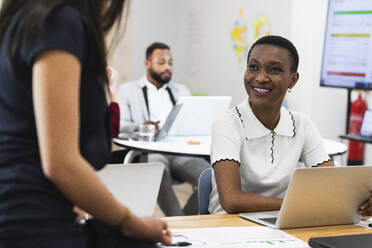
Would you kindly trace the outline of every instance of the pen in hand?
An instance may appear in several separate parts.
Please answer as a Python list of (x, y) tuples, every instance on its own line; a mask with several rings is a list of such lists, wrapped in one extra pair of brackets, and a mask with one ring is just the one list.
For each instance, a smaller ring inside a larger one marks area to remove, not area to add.
[(177, 242), (170, 245), (168, 246), (182, 247), (187, 246), (191, 246), (192, 244), (191, 243), (186, 241), (181, 241), (183, 242)]

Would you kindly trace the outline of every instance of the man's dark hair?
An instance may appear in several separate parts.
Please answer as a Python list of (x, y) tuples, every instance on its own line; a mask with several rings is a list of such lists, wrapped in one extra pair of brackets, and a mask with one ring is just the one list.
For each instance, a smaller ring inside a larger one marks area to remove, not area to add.
[(149, 46), (147, 47), (146, 52), (146, 59), (149, 59), (150, 58), (152, 54), (155, 49), (165, 49), (170, 50), (170, 47), (164, 43), (159, 42), (155, 42), (153, 43)]
[(249, 58), (251, 53), (251, 52), (255, 46), (266, 44), (278, 46), (283, 48), (289, 51), (290, 54), (292, 59), (291, 72), (296, 72), (298, 68), (299, 60), (299, 56), (297, 50), (293, 44), (287, 39), (283, 37), (279, 36), (269, 35), (271, 36), (265, 36), (257, 40), (251, 47), (248, 53), (247, 62)]

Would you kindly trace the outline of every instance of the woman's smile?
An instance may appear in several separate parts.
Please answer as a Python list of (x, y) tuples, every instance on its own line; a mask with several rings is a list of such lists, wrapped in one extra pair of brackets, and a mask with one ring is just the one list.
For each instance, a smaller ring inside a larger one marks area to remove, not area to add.
[(260, 86), (252, 86), (253, 92), (256, 94), (254, 95), (261, 96), (265, 96), (270, 94), (272, 90), (271, 88)]

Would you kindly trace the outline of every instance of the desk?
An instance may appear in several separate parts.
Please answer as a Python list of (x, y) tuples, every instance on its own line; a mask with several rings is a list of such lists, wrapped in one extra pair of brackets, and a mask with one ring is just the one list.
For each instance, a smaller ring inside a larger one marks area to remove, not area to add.
[(362, 136), (354, 134), (347, 134), (343, 135), (339, 135), (339, 138), (344, 139), (360, 142), (372, 144), (372, 137), (368, 136)]
[(331, 158), (335, 156), (342, 155), (346, 153), (348, 148), (347, 147), (346, 145), (340, 142), (335, 141), (327, 139), (323, 139), (324, 144), (327, 151), (327, 152)]
[[(169, 136), (164, 139), (160, 141), (154, 142), (146, 142), (130, 140), (123, 140), (117, 138), (113, 139), (114, 143), (120, 146), (130, 149), (130, 150), (126, 155), (124, 159), (124, 163), (128, 163), (132, 162), (133, 158), (137, 155), (143, 152), (152, 153), (158, 152), (166, 154), (185, 156), (205, 157), (209, 157), (210, 153), (210, 145), (211, 141), (210, 136), (189, 136), (185, 137), (181, 136)], [(188, 144), (189, 140), (199, 144)]]
[[(241, 218), (237, 215), (223, 214), (218, 215), (201, 215), (187, 216), (171, 217), (167, 217), (161, 218), (167, 222), (169, 229), (192, 228), (222, 227), (227, 226), (260, 226), (260, 225), (245, 219)], [(331, 226), (315, 227), (306, 228), (284, 229), (284, 231), (308, 243), (309, 238), (314, 237), (334, 236), (339, 235), (346, 235), (361, 234), (372, 233), (372, 229), (359, 226), (355, 225), (339, 225), (335, 226)]]
[[(130, 149), (125, 158), (123, 163), (131, 163), (134, 157), (142, 152), (158, 152), (168, 154), (184, 156), (191, 156), (208, 157), (210, 154), (210, 145), (211, 141), (210, 136), (191, 136), (187, 137), (177, 136), (169, 136), (164, 139), (160, 141), (154, 142), (145, 142), (129, 140), (124, 140), (116, 138), (114, 139), (114, 143), (120, 146)], [(335, 141), (324, 139), (324, 144), (327, 151), (330, 157), (332, 158), (335, 156), (344, 154), (347, 150), (347, 146), (342, 143)], [(188, 144), (188, 141), (195, 141), (201, 143), (196, 145), (192, 145)]]

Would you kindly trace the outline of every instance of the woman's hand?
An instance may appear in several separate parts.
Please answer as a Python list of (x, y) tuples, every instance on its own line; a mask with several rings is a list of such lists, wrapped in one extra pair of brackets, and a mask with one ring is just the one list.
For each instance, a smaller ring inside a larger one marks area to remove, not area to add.
[(372, 216), (372, 196), (370, 196), (366, 201), (361, 204), (358, 210), (358, 212), (361, 216), (365, 217), (366, 216)]
[(149, 241), (155, 243), (159, 242), (165, 245), (171, 245), (171, 232), (167, 229), (167, 225), (165, 221), (157, 219), (150, 217), (138, 217), (133, 215), (126, 225), (124, 225), (122, 231), (125, 236), (137, 239)]
[(87, 220), (91, 218), (92, 218), (92, 216), (88, 214), (88, 213), (76, 206), (74, 206), (73, 211), (77, 214), (76, 221), (80, 223), (84, 223)]

